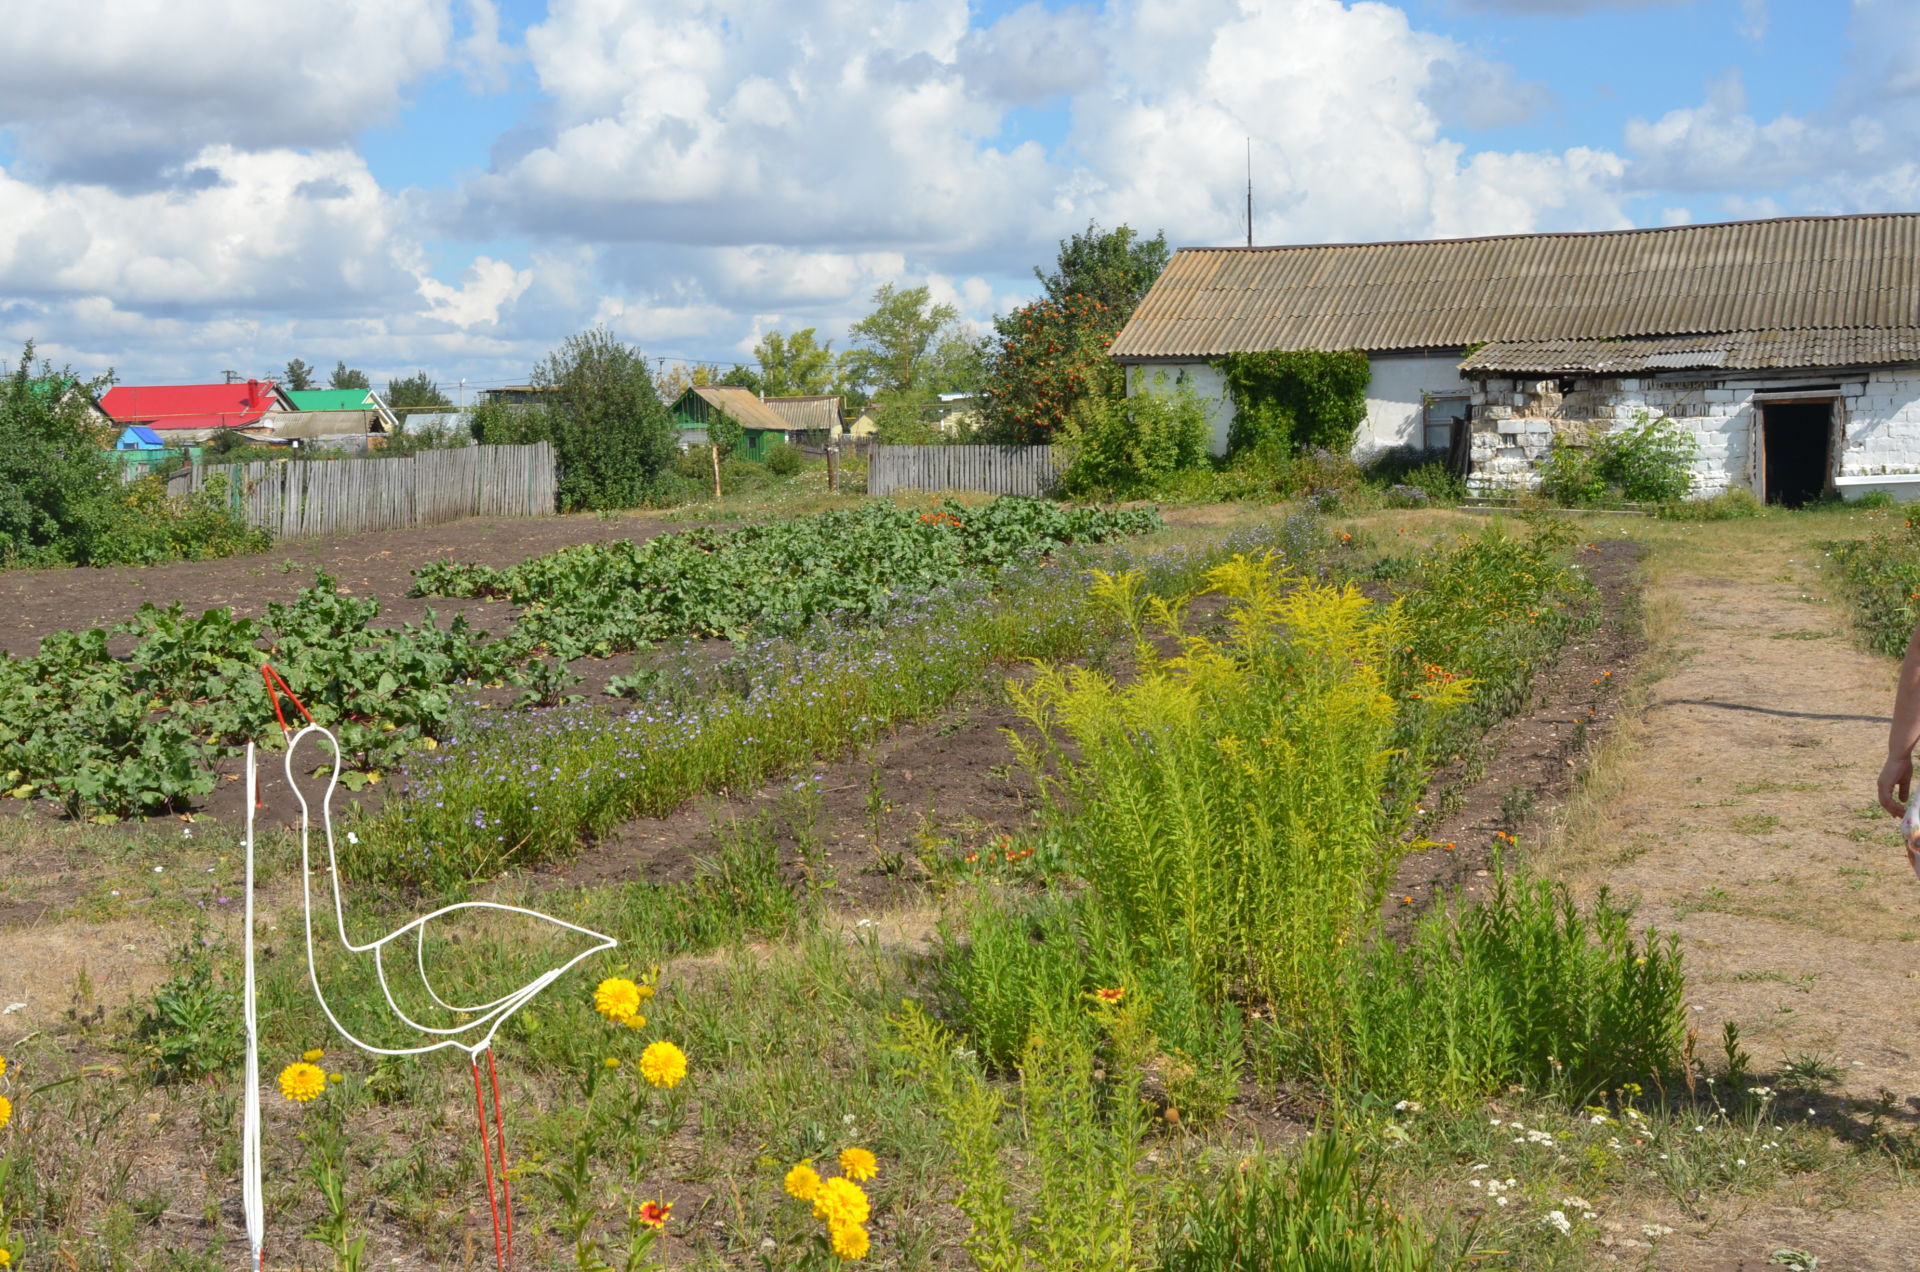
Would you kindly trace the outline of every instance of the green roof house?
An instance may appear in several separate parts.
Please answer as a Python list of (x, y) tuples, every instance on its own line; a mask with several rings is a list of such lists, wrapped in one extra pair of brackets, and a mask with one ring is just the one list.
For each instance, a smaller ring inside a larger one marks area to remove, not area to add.
[(378, 430), (390, 435), (398, 431), (397, 418), (389, 407), (370, 389), (337, 389), (291, 390), (282, 388), (277, 390), (288, 411), (309, 413), (324, 412), (371, 412), (380, 426)]
[(741, 459), (764, 460), (777, 445), (791, 440), (790, 433), (800, 432), (751, 390), (734, 386), (696, 386), (686, 389), (671, 406), (683, 449), (707, 443), (707, 423), (717, 413), (732, 419), (742, 427), (743, 437), (735, 452)]

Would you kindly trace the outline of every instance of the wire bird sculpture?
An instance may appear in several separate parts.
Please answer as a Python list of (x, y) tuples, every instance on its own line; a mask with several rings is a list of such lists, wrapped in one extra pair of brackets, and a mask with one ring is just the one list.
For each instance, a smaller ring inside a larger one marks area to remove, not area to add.
[[(307, 967), (314, 994), (333, 1029), (354, 1047), (377, 1056), (407, 1056), (451, 1049), (467, 1052), (474, 1083), (483, 1164), (493, 1222), (497, 1266), (503, 1268), (512, 1248), (512, 1214), (498, 1082), (492, 1054), (492, 1040), (507, 1020), (562, 975), (587, 958), (616, 947), (616, 939), (536, 911), (487, 901), (460, 902), (422, 915), (372, 942), (356, 943), (347, 934), (330, 805), (341, 771), (340, 746), (334, 734), (318, 724), (270, 666), (261, 668), (287, 748), (284, 763), (286, 779), (300, 805), (300, 856)], [(490, 1002), (470, 1005), (451, 1004), (437, 991), (427, 966), (426, 937), (430, 926), (475, 910), (515, 916), (586, 937), (587, 949)], [(409, 1047), (381, 1047), (357, 1037), (333, 1012), (320, 981), (315, 949), (310, 840), (313, 822), (311, 805), (296, 779), (295, 755), (308, 739), (323, 739), (331, 753), (330, 771), (320, 810), (326, 849), (325, 873), (330, 887), (338, 937), (346, 952), (370, 955), (387, 1008), (402, 1025), (431, 1040)], [(246, 1107), (243, 1116), (243, 1206), (255, 1269), (263, 1267), (264, 1223), (261, 1169), (261, 1116), (254, 943), (255, 812), (258, 806), (255, 748), (250, 741), (246, 753), (244, 997)], [(473, 1018), (447, 1028), (418, 1022), (395, 1001), (385, 961), (388, 945), (412, 936), (414, 969), (421, 987), (436, 1006), (455, 1015)], [(487, 1107), (477, 1060), (484, 1051), (492, 1100), (493, 1137), (489, 1143)], [(290, 730), (281, 705), (282, 694), (308, 723), (297, 731)]]

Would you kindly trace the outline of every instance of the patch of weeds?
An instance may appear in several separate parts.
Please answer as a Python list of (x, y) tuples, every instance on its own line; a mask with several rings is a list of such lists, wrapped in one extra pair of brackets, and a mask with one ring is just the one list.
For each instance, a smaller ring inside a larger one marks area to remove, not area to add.
[(1731, 827), (1736, 833), (1759, 836), (1769, 834), (1783, 825), (1782, 819), (1770, 813), (1753, 813), (1732, 818)]
[(1836, 1061), (1815, 1053), (1801, 1052), (1788, 1057), (1780, 1069), (1777, 1080), (1782, 1087), (1811, 1091), (1823, 1089), (1837, 1083), (1841, 1076), (1841, 1069)]
[(175, 973), (157, 988), (133, 1032), (133, 1039), (150, 1060), (160, 1081), (189, 1080), (229, 1071), (241, 1059), (243, 1044), (239, 990), (220, 969), (235, 962), (205, 928), (198, 926), (171, 958)]

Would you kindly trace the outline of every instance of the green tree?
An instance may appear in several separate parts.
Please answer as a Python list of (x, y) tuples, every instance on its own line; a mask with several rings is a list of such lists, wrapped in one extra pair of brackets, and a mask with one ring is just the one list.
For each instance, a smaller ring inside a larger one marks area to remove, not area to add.
[(329, 387), (333, 389), (371, 389), (371, 382), (362, 370), (348, 368), (343, 361), (338, 361), (329, 381)]
[(1046, 295), (995, 320), (995, 337), (985, 357), (986, 435), (1014, 443), (1046, 442), (1065, 426), (1079, 405), (1093, 395), (1115, 396), (1124, 392), (1123, 381), (1106, 351), (1170, 258), (1163, 231), (1148, 240), (1124, 224), (1109, 232), (1090, 222), (1086, 231), (1061, 241), (1054, 271), (1033, 270)]
[(0, 387), (0, 562), (23, 564), (85, 561), (88, 537), (117, 493), (117, 477), (104, 451), (108, 440), (87, 409), (88, 397), (104, 388), (108, 380), (82, 384), (68, 368), (57, 371), (45, 361), (35, 373), (33, 344), (27, 343), (15, 370)]
[(1113, 318), (1116, 333), (1166, 266), (1171, 255), (1163, 230), (1147, 240), (1125, 223), (1111, 231), (1103, 231), (1092, 221), (1086, 231), (1061, 241), (1054, 272), (1045, 274), (1036, 266), (1034, 274), (1044, 287), (1049, 300), (1059, 303), (1076, 294), (1098, 302)]
[(600, 327), (571, 336), (533, 370), (532, 384), (553, 391), (543, 412), (560, 467), (559, 499), (563, 511), (634, 507), (654, 496), (677, 454), (677, 437), (671, 416), (659, 395), (642, 353)]
[(848, 378), (877, 397), (883, 394), (896, 397), (920, 396), (941, 391), (937, 380), (943, 368), (941, 352), (959, 331), (957, 309), (948, 303), (933, 304), (927, 286), (898, 290), (891, 283), (882, 286), (873, 294), (874, 311), (849, 329), (852, 346), (843, 359)]
[(305, 391), (313, 388), (315, 372), (313, 368), (302, 359), (294, 358), (287, 363), (284, 371), (285, 387), (291, 391)]
[(760, 368), (760, 388), (769, 396), (779, 397), (823, 394), (831, 391), (838, 365), (832, 350), (832, 340), (818, 341), (815, 327), (798, 330), (789, 336), (776, 329), (766, 333), (753, 349)]
[(718, 380), (719, 385), (746, 388), (756, 393), (767, 393), (762, 376), (751, 368), (741, 364), (735, 364)]
[(397, 411), (418, 410), (448, 410), (454, 405), (440, 390), (423, 370), (412, 376), (389, 380), (385, 396), (386, 404)]

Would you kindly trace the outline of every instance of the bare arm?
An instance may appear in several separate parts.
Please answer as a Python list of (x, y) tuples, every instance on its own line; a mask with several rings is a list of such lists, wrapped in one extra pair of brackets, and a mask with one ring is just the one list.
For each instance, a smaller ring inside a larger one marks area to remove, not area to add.
[(1889, 813), (1897, 817), (1903, 815), (1912, 780), (1914, 748), (1920, 743), (1920, 627), (1915, 628), (1900, 669), (1889, 737), (1888, 755), (1878, 781), (1879, 802)]

